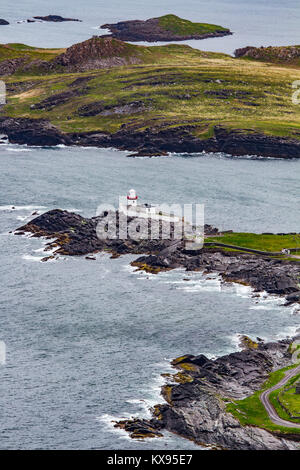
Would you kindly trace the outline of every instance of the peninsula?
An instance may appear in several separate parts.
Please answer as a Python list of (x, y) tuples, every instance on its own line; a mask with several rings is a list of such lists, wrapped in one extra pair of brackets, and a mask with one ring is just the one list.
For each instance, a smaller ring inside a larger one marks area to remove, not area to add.
[(7, 135), (11, 143), (46, 146), (62, 144), (69, 145), (109, 147), (132, 151), (139, 155), (162, 155), (171, 152), (222, 152), (237, 156), (256, 155), (265, 157), (300, 158), (300, 106), (292, 103), (292, 83), (300, 78), (300, 68), (285, 62), (273, 64), (260, 59), (250, 61), (249, 57), (233, 58), (225, 54), (200, 51), (185, 45), (143, 46), (128, 43), (109, 37), (95, 37), (65, 49), (43, 49), (18, 43), (0, 45), (0, 79), (5, 81), (7, 93), (7, 103), (0, 108), (0, 132)]

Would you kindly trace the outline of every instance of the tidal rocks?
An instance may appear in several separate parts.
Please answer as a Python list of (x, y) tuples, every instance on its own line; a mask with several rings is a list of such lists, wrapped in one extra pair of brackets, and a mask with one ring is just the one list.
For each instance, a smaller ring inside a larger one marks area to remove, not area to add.
[(65, 18), (61, 16), (57, 15), (49, 15), (45, 16), (34, 16), (33, 18), (35, 19), (44, 21), (49, 22), (65, 22), (72, 21), (81, 22), (82, 20), (70, 18)]
[[(217, 446), (224, 449), (239, 450), (281, 450), (296, 449), (298, 444), (294, 441), (273, 434), (263, 429), (251, 426), (242, 426), (239, 421), (226, 411), (226, 404), (232, 400), (244, 398), (260, 388), (272, 370), (289, 364), (291, 357), (289, 350), (290, 340), (276, 343), (259, 343), (257, 347), (220, 357), (215, 360), (209, 360), (204, 356), (184, 356), (173, 361), (173, 366), (191, 378), (179, 384), (176, 379), (162, 387), (162, 393), (167, 403), (155, 406), (152, 411), (153, 417), (151, 421), (143, 420), (131, 420), (127, 423), (134, 421), (136, 427), (150, 425), (155, 428), (155, 419), (160, 431), (167, 430), (192, 440), (199, 444), (205, 444)], [(126, 429), (126, 424), (122, 422), (123, 429)]]
[(158, 421), (154, 419), (149, 421), (148, 420), (134, 419), (132, 420), (128, 420), (120, 421), (115, 423), (114, 427), (122, 429), (129, 433), (130, 437), (134, 439), (155, 438), (163, 436), (159, 431), (162, 427)]
[(144, 256), (137, 259), (133, 265), (140, 266), (146, 265), (153, 268), (162, 267), (174, 268), (183, 267), (189, 271), (202, 270), (207, 273), (216, 272), (221, 275), (225, 282), (234, 282), (250, 286), (258, 292), (266, 291), (271, 294), (284, 295), (288, 295), (299, 291), (298, 284), (298, 279), (300, 272), (300, 266), (294, 263), (278, 259), (276, 260), (267, 257), (243, 253), (238, 253), (223, 251), (221, 248), (209, 249), (204, 248), (197, 256), (186, 254), (182, 248), (178, 247), (178, 249), (174, 252)]
[(0, 19), (0, 25), (9, 25), (9, 22), (4, 19)]
[(178, 41), (190, 39), (203, 39), (213, 37), (219, 37), (232, 34), (229, 29), (224, 28), (213, 25), (207, 25), (203, 24), (197, 28), (197, 23), (193, 23), (187, 20), (183, 20), (174, 15), (168, 15), (158, 18), (152, 18), (145, 21), (139, 20), (124, 21), (114, 24), (105, 24), (100, 27), (103, 29), (108, 29), (112, 32), (112, 37), (125, 41), (145, 41), (149, 42), (164, 41)]

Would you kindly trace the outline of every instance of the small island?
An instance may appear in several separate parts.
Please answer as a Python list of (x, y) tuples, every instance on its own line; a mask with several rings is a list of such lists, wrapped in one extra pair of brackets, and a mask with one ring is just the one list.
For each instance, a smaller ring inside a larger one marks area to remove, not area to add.
[(81, 22), (81, 20), (72, 18), (65, 18), (59, 15), (48, 15), (46, 16), (34, 16), (33, 18), (37, 20), (39, 20), (47, 22), (61, 22), (72, 21)]
[(195, 23), (172, 14), (168, 14), (157, 18), (152, 18), (145, 21), (139, 20), (125, 21), (114, 24), (106, 24), (101, 26), (102, 29), (110, 29), (112, 37), (125, 41), (144, 41), (148, 42), (167, 41), (177, 41), (193, 39), (202, 39), (214, 37), (220, 37), (233, 34), (229, 29), (218, 25), (203, 23)]

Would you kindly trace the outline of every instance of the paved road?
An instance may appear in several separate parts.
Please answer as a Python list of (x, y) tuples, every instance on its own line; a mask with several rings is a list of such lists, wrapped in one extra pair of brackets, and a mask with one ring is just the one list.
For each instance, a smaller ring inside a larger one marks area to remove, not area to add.
[(281, 381), (271, 388), (265, 391), (261, 394), (260, 399), (266, 410), (271, 420), (274, 424), (286, 427), (292, 428), (296, 428), (300, 429), (300, 423), (293, 423), (289, 421), (284, 420), (279, 417), (276, 411), (270, 402), (269, 399), (270, 394), (274, 391), (277, 390), (287, 384), (287, 383), (291, 378), (300, 373), (300, 365), (295, 368), (288, 371), (285, 376)]

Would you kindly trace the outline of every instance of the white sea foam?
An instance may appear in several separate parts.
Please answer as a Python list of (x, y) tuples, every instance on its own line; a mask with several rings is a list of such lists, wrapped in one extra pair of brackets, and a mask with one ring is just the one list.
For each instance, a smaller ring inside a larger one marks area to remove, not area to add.
[(9, 146), (7, 146), (6, 149), (7, 151), (14, 152), (22, 153), (25, 152), (32, 152), (33, 150), (29, 148), (13, 148)]
[(126, 419), (130, 419), (132, 415), (124, 414), (123, 416), (119, 416), (119, 417), (108, 414), (104, 414), (96, 418), (96, 421), (101, 422), (105, 427), (108, 431), (113, 432), (119, 435), (119, 437), (124, 439), (129, 440), (131, 439), (128, 433), (124, 430), (119, 428), (115, 428), (114, 426), (115, 422)]
[(41, 261), (42, 257), (39, 257), (27, 254), (25, 254), (22, 256), (22, 260), (23, 259), (27, 261), (30, 261), (37, 262)]

